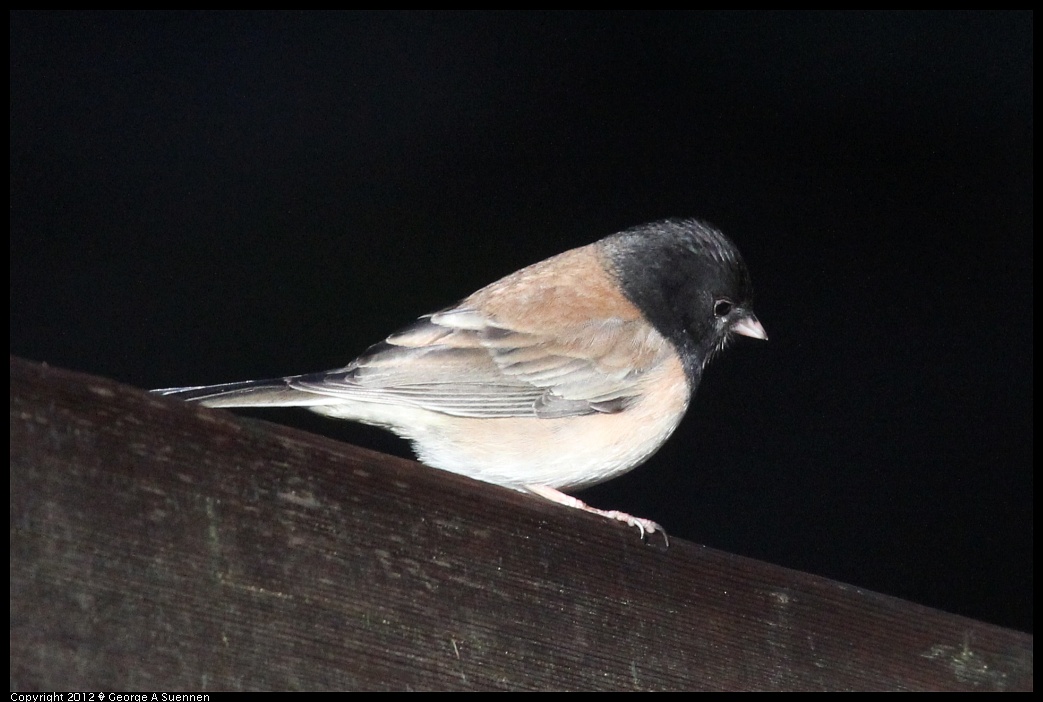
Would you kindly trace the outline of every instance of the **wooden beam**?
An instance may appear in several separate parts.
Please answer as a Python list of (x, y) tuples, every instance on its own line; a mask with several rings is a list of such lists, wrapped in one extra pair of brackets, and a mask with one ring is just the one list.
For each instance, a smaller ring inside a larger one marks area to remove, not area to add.
[(672, 539), (667, 549), (657, 537), (643, 544), (635, 529), (542, 500), (280, 426), (154, 396), (112, 381), (11, 358), (10, 678), (12, 690), (242, 690), (246, 689), (439, 690), (1032, 690), (1032, 637), (812, 576)]

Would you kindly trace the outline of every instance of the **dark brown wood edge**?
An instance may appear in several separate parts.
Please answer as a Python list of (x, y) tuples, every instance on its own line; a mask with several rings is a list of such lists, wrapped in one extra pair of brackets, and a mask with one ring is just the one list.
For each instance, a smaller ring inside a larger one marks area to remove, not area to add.
[(1032, 637), (817, 577), (672, 539), (669, 548), (618, 523), (304, 432), (162, 398), (107, 380), (11, 357), (11, 378), (11, 690), (242, 690), (246, 689), (435, 690), (1032, 690)]

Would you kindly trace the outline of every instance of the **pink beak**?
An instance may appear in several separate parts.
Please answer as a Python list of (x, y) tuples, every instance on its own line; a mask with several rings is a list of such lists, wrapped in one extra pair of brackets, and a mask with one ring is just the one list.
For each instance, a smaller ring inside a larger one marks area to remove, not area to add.
[(730, 329), (735, 333), (757, 339), (764, 340), (768, 339), (767, 333), (761, 323), (752, 314), (739, 320)]

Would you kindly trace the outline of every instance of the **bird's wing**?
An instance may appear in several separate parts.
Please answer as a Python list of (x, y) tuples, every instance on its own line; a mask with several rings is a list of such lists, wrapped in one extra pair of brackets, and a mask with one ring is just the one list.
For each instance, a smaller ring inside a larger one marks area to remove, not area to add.
[(331, 398), (406, 405), (455, 416), (474, 417), (503, 417), (524, 416), (557, 417), (620, 411), (641, 394), (641, 379), (670, 353), (668, 343), (646, 322), (613, 317), (590, 320), (564, 334), (561, 328), (542, 333), (529, 329), (519, 329), (474, 309), (464, 306), (426, 316), (375, 346), (345, 369), (286, 379), (289, 388)]

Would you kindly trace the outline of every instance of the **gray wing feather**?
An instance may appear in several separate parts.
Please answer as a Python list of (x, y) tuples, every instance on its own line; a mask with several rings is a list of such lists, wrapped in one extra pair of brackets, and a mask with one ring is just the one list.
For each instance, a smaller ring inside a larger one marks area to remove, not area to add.
[(635, 383), (644, 369), (633, 367), (633, 358), (662, 357), (664, 341), (644, 324), (613, 319), (589, 325), (570, 338), (552, 337), (512, 330), (472, 309), (460, 308), (420, 318), (415, 324), (378, 344), (347, 368), (331, 373), (290, 379), (291, 387), (304, 391), (359, 400), (403, 404), (457, 416), (476, 417), (504, 417), (525, 416), (558, 417), (621, 411), (636, 393)]

